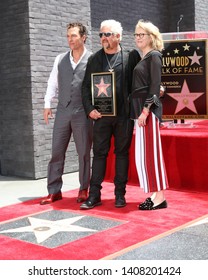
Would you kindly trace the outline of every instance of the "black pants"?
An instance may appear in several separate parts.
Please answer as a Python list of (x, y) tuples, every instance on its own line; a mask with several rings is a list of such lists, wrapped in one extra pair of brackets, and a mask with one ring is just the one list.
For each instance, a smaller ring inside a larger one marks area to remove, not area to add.
[(104, 179), (106, 170), (106, 165), (108, 153), (110, 149), (111, 141), (112, 136), (114, 136), (114, 152), (116, 157), (115, 164), (115, 176), (114, 180), (115, 188), (115, 196), (120, 194), (125, 195), (126, 191), (126, 185), (128, 178), (129, 156), (129, 150), (131, 142), (134, 124), (132, 120), (126, 118), (114, 117), (103, 117), (95, 121), (93, 129), (93, 154), (92, 173), (90, 183), (90, 196), (96, 197), (100, 197), (101, 193), (102, 186), (101, 185)]

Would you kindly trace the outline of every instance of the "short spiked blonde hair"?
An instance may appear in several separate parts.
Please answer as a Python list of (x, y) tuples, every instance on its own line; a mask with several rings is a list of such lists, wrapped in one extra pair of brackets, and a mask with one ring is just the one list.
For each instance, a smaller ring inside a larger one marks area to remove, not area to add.
[(123, 29), (120, 22), (117, 21), (112, 19), (108, 19), (110, 20), (105, 20), (101, 22), (100, 27), (100, 28), (105, 27), (110, 27), (112, 32), (115, 33), (120, 34), (120, 42), (122, 39), (122, 35)]

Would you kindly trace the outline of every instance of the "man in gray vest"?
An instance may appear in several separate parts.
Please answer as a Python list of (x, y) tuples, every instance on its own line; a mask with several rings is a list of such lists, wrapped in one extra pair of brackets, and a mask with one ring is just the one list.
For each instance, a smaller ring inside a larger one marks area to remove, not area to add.
[(86, 49), (85, 44), (87, 36), (87, 28), (80, 23), (70, 23), (67, 27), (67, 37), (70, 51), (57, 56), (54, 62), (53, 68), (48, 81), (48, 85), (45, 100), (44, 119), (47, 125), (49, 121), (49, 117), (53, 117), (52, 113), (51, 104), (54, 97), (58, 94), (58, 104), (54, 123), (52, 145), (52, 155), (48, 167), (47, 187), (48, 191), (48, 196), (40, 201), (40, 205), (49, 204), (62, 198), (62, 194), (61, 190), (63, 182), (62, 177), (64, 169), (66, 151), (73, 132), (73, 135), (78, 155), (79, 163), (79, 174), (80, 188), (78, 193), (77, 202), (83, 202), (87, 199), (90, 176), (90, 155), (92, 140), (92, 121), (86, 117), (82, 103), (81, 92), (81, 87), (85, 72), (87, 62), (89, 57), (92, 53)]

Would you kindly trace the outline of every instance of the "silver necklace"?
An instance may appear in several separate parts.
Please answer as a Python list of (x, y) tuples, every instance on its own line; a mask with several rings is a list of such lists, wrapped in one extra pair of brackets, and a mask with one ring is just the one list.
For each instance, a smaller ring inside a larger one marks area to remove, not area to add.
[(109, 60), (105, 52), (106, 59), (108, 63), (109, 69), (107, 69), (111, 72), (115, 71), (114, 70), (114, 66), (115, 66), (119, 56), (120, 52), (118, 52), (117, 56), (112, 66), (111, 65)]

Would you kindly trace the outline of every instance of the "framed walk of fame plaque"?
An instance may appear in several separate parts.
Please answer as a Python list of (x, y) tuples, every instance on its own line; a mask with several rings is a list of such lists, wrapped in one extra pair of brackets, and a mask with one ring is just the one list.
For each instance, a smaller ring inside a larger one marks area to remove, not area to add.
[(162, 71), (162, 85), (166, 87), (166, 93), (163, 101), (163, 119), (208, 119), (208, 44), (208, 39), (186, 39), (180, 40), (176, 39), (171, 41), (164, 41), (163, 60)]
[(115, 73), (113, 72), (103, 72), (101, 73), (95, 73), (91, 74), (92, 99), (92, 104), (94, 105), (95, 109), (99, 111), (102, 115), (103, 116), (116, 116), (116, 104), (115, 83)]

